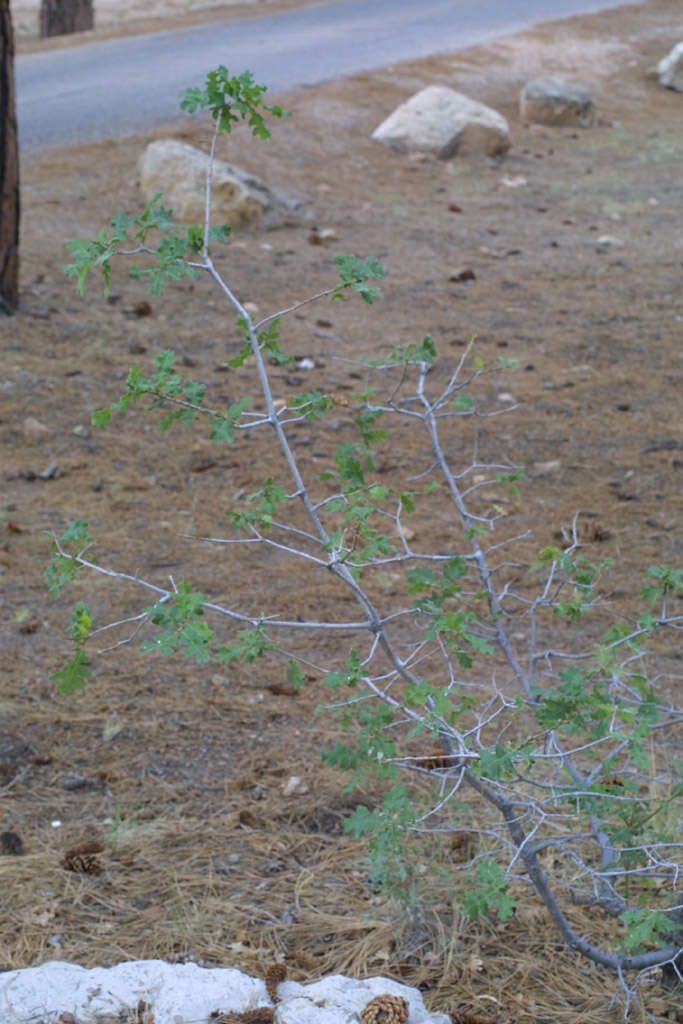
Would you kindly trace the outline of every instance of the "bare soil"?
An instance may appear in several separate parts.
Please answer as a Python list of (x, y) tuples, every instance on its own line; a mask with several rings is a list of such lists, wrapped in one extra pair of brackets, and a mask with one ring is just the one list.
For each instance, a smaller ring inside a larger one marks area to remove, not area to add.
[[(226, 534), (225, 514), (236, 493), (253, 490), (276, 468), (272, 452), (256, 435), (232, 449), (215, 447), (196, 430), (159, 434), (152, 417), (136, 410), (99, 431), (89, 426), (91, 410), (116, 400), (131, 362), (150, 370), (156, 352), (172, 346), (187, 373), (209, 382), (213, 401), (235, 401), (248, 385), (248, 366), (229, 377), (220, 367), (239, 347), (232, 316), (206, 281), (180, 284), (142, 308), (140, 287), (117, 268), (108, 302), (94, 284), (83, 301), (62, 274), (68, 237), (94, 235), (116, 211), (141, 209), (135, 165), (147, 137), (33, 154), (23, 167), (22, 309), (0, 323), (3, 363), (0, 435), (3, 494), (0, 516), (1, 619), (0, 742), (10, 743), (0, 766), (1, 829), (19, 836), (24, 847), (0, 855), (0, 968), (12, 969), (61, 958), (88, 966), (150, 957), (257, 968), (278, 955), (301, 981), (336, 971), (389, 975), (424, 988), (427, 1004), (470, 1021), (605, 1024), (621, 1014), (610, 1002), (616, 981), (566, 951), (533, 901), (509, 922), (464, 922), (443, 887), (431, 886), (433, 937), (415, 949), (397, 907), (370, 886), (361, 845), (342, 832), (342, 819), (358, 798), (318, 758), (337, 725), (314, 711), (323, 698), (318, 680), (294, 696), (270, 663), (225, 671), (137, 654), (132, 644), (94, 658), (94, 679), (82, 695), (60, 695), (50, 677), (69, 654), (65, 632), (72, 600), (84, 597), (103, 621), (140, 610), (139, 593), (91, 579), (51, 602), (43, 584), (50, 537), (79, 516), (91, 522), (100, 563), (161, 582), (185, 578), (216, 599), (233, 599), (238, 589), (251, 609), (305, 614), (330, 602), (327, 580), (302, 581), (282, 560), (233, 560), (190, 537)], [(648, 565), (680, 562), (682, 266), (683, 96), (659, 88), (650, 70), (683, 34), (675, 4), (654, 0), (639, 6), (570, 20), (464, 53), (397, 66), (278, 98), (293, 115), (264, 147), (238, 132), (221, 156), (308, 200), (313, 221), (236, 237), (217, 260), (237, 294), (267, 314), (331, 284), (336, 251), (382, 258), (389, 269), (381, 308), (351, 303), (304, 307), (283, 322), (283, 349), (314, 361), (316, 370), (278, 369), (283, 396), (311, 387), (348, 396), (359, 387), (358, 359), (431, 334), (448, 369), (473, 335), (481, 357), (516, 356), (519, 366), (494, 384), (521, 404), (516, 413), (490, 422), (484, 443), (529, 472), (514, 527), (533, 532), (534, 550), (557, 539), (580, 510), (589, 558), (615, 560), (606, 607), (616, 617), (628, 616)], [(510, 120), (514, 146), (504, 161), (411, 159), (370, 140), (370, 132), (402, 99), (432, 82), (450, 85), (497, 108)], [(539, 128), (520, 123), (516, 96), (527, 77), (542, 71), (574, 77), (592, 89), (599, 116), (593, 128)], [(400, 446), (381, 451), (379, 470), (390, 480), (422, 463), (423, 440), (402, 435)], [(66, 849), (88, 838), (104, 843), (101, 875), (69, 873), (58, 863)], [(300, 448), (305, 467), (322, 469), (345, 429), (341, 416)], [(644, 990), (645, 1005), (658, 1021), (681, 1019), (673, 998), (653, 984)], [(206, 124), (189, 118), (158, 130), (199, 144), (207, 135)], [(604, 924), (573, 907), (575, 926), (599, 936)], [(312, 244), (312, 223), (337, 233), (333, 244)], [(449, 522), (416, 525), (447, 541)], [(307, 791), (282, 795), (290, 776), (300, 776)], [(47, 426), (48, 434), (31, 438), (30, 417)], [(680, 650), (667, 653), (680, 675)]]

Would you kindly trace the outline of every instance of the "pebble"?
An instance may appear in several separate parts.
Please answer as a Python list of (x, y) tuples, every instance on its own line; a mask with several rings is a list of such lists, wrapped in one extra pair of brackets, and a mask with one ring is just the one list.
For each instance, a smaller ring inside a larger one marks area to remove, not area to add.
[(39, 475), (42, 480), (47, 480), (56, 478), (59, 474), (58, 463), (56, 459), (53, 459), (43, 471)]
[(28, 440), (37, 442), (45, 439), (50, 433), (50, 429), (44, 424), (34, 417), (28, 417), (24, 420), (23, 427), (24, 437)]
[(321, 245), (338, 240), (338, 236), (335, 230), (331, 228), (323, 228), (321, 229), (313, 229), (309, 235), (308, 238), (309, 243), (313, 245)]
[(508, 188), (519, 188), (527, 185), (527, 179), (521, 175), (516, 176), (512, 175), (505, 175), (499, 179), (499, 185)]
[(450, 274), (449, 279), (450, 281), (459, 282), (468, 282), (476, 280), (476, 275), (474, 271), (471, 267), (458, 267)]
[(297, 794), (306, 794), (309, 790), (308, 786), (300, 777), (292, 775), (283, 788), (282, 792), (283, 796), (287, 797)]
[(597, 240), (597, 245), (605, 247), (621, 247), (625, 245), (624, 241), (616, 237), (609, 235), (600, 235)]

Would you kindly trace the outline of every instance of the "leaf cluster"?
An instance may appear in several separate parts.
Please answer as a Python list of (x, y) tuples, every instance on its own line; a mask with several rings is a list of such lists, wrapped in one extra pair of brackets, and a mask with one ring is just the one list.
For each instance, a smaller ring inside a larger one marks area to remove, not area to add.
[(204, 88), (189, 88), (183, 91), (180, 105), (182, 109), (191, 113), (201, 109), (209, 110), (219, 132), (230, 134), (234, 124), (241, 120), (246, 121), (254, 136), (264, 140), (269, 139), (271, 134), (264, 120), (261, 110), (279, 118), (290, 115), (280, 107), (263, 103), (263, 97), (267, 91), (267, 87), (256, 83), (252, 73), (247, 70), (238, 75), (231, 75), (225, 65), (221, 65), (207, 74)]
[(153, 624), (162, 627), (163, 631), (156, 634), (153, 639), (143, 642), (141, 646), (143, 653), (155, 652), (168, 656), (177, 651), (198, 664), (205, 664), (213, 660), (218, 663), (229, 664), (236, 662), (251, 663), (273, 647), (261, 627), (238, 631), (235, 643), (215, 645), (216, 634), (204, 618), (207, 599), (202, 592), (194, 591), (189, 583), (183, 580), (178, 584), (175, 593), (144, 610)]
[(345, 292), (350, 290), (360, 295), (366, 303), (371, 304), (384, 296), (377, 286), (367, 283), (374, 279), (382, 279), (385, 275), (385, 270), (382, 264), (373, 258), (369, 258), (364, 261), (354, 254), (339, 254), (331, 260), (338, 270), (340, 278), (340, 283), (330, 298), (344, 301), (347, 297)]
[(255, 527), (264, 532), (268, 532), (272, 526), (275, 512), (278, 505), (285, 503), (289, 500), (287, 493), (281, 485), (275, 483), (272, 478), (268, 478), (264, 486), (246, 497), (246, 502), (253, 507), (242, 509), (235, 509), (230, 513), (233, 525), (238, 529), (242, 530)]
[(424, 364), (432, 366), (436, 358), (436, 346), (431, 336), (425, 335), (420, 343), (410, 343), (406, 345), (399, 345), (393, 346), (388, 356), (382, 359), (365, 358), (364, 362), (371, 367), (403, 366)]
[(501, 921), (507, 921), (515, 911), (515, 902), (508, 891), (505, 874), (494, 859), (485, 859), (478, 862), (471, 873), (473, 877), (464, 895), (463, 908), (468, 917), (473, 920), (495, 913)]
[[(153, 257), (151, 264), (146, 266), (130, 265), (130, 277), (142, 280), (153, 295), (161, 294), (166, 283), (180, 280), (184, 277), (198, 278), (199, 270), (188, 262), (188, 258), (201, 252), (204, 244), (204, 228), (199, 226), (182, 227), (173, 222), (172, 211), (159, 204), (162, 193), (158, 192), (140, 214), (134, 217), (120, 212), (109, 222), (110, 232), (103, 228), (94, 239), (74, 238), (67, 243), (67, 247), (73, 255), (74, 261), (64, 267), (66, 276), (76, 279), (78, 293), (84, 296), (86, 279), (91, 270), (100, 270), (103, 276), (105, 297), (109, 294), (112, 270), (112, 259), (117, 255), (146, 253)], [(208, 241), (228, 242), (230, 229), (226, 224), (210, 228)], [(148, 237), (152, 231), (162, 235), (154, 248), (148, 246)], [(122, 249), (132, 245), (132, 250)]]
[[(66, 584), (73, 582), (80, 566), (75, 556), (81, 555), (92, 542), (92, 537), (86, 520), (78, 519), (71, 522), (59, 538), (59, 544), (53, 535), (51, 549), (52, 557), (46, 569), (44, 579), (49, 593), (53, 596), (57, 596)], [(91, 553), (88, 560), (96, 564), (97, 560)]]
[(230, 406), (226, 413), (203, 406), (206, 387), (203, 383), (189, 378), (182, 378), (176, 370), (176, 356), (174, 350), (163, 350), (155, 357), (155, 374), (146, 377), (137, 364), (130, 369), (127, 379), (127, 390), (115, 403), (93, 412), (91, 419), (93, 426), (103, 427), (108, 424), (114, 411), (125, 412), (131, 405), (146, 397), (151, 397), (150, 410), (163, 409), (166, 414), (159, 423), (159, 429), (165, 432), (175, 421), (187, 426), (200, 414), (207, 415), (210, 427), (209, 438), (217, 443), (233, 444), (235, 427), (250, 402), (246, 396)]
[[(279, 331), (280, 317), (275, 317), (270, 322), (267, 327), (255, 333), (256, 341), (259, 350), (280, 365), (287, 365), (294, 361), (292, 356), (282, 352), (279, 346), (280, 330)], [(244, 337), (244, 343), (238, 354), (224, 363), (228, 368), (233, 369), (242, 367), (248, 358), (253, 354), (252, 341), (254, 334), (252, 326), (243, 316), (237, 318), (237, 325)]]

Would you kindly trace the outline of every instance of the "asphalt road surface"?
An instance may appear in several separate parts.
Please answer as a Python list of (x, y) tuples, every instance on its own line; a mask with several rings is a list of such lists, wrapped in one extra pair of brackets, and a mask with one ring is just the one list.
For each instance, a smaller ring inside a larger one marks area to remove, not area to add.
[(137, 133), (178, 115), (179, 92), (187, 86), (202, 85), (207, 71), (223, 63), (235, 74), (250, 68), (257, 81), (268, 85), (270, 94), (336, 79), (345, 75), (434, 54), (453, 52), (544, 21), (618, 6), (618, 2), (591, 2), (587, 0), (337, 0), (251, 19), (230, 20), (159, 33), (108, 40), (18, 57), (15, 63), (20, 144), (23, 151)]

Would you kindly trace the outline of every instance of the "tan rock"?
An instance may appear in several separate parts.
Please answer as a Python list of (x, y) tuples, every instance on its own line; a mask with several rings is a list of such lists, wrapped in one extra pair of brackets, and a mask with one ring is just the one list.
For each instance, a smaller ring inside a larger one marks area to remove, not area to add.
[(44, 424), (34, 417), (28, 417), (24, 420), (23, 427), (24, 436), (28, 441), (39, 442), (46, 439), (50, 434), (50, 429)]
[[(174, 139), (160, 139), (147, 146), (139, 159), (140, 187), (146, 201), (150, 202), (157, 192), (161, 192), (163, 204), (172, 208), (174, 217), (180, 224), (204, 224), (206, 177), (210, 157), (200, 150)], [(270, 189), (258, 178), (234, 166), (215, 159), (212, 174), (211, 200), (212, 224), (227, 223), (234, 229), (262, 226), (275, 227), (297, 220), (293, 213), (301, 208), (301, 201)]]
[(510, 147), (509, 130), (507, 120), (496, 111), (452, 89), (440, 86), (429, 86), (416, 94), (397, 108), (372, 134), (372, 138), (407, 152), (429, 152), (441, 159), (448, 159), (458, 154), (483, 154), (491, 156), (505, 153)]

